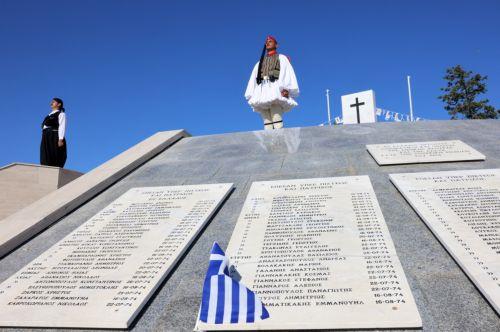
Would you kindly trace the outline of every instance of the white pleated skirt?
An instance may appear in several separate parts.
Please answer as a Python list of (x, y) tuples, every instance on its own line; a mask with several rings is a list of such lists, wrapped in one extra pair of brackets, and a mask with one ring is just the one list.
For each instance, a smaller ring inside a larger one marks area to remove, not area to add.
[(279, 88), (278, 81), (273, 82), (265, 81), (256, 86), (252, 95), (248, 102), (255, 112), (259, 112), (263, 110), (278, 106), (282, 108), (283, 112), (287, 112), (298, 105), (296, 101), (292, 97), (286, 98), (282, 96)]

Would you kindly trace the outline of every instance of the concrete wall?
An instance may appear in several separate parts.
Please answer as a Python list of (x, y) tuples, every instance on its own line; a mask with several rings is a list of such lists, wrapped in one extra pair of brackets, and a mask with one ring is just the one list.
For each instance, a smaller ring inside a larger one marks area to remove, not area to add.
[[(59, 189), (48, 194), (22, 209), (4, 219), (0, 219), (0, 258), (19, 245), (46, 228), (82, 205), (88, 200), (97, 195), (148, 160), (190, 134), (182, 130), (173, 130), (171, 131), (159, 132), (142, 141)], [(58, 180), (62, 183), (68, 180), (64, 175)]]
[(0, 220), (27, 206), (40, 198), (72, 181), (81, 175), (82, 173), (70, 170), (54, 167), (20, 163), (14, 163), (0, 168)]

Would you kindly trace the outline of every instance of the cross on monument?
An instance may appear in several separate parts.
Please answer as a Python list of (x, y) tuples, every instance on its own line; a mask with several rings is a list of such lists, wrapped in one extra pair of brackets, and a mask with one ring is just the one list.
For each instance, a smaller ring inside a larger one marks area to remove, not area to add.
[(359, 103), (358, 98), (357, 96), (356, 98), (356, 102), (355, 104), (351, 104), (350, 107), (356, 107), (357, 117), (357, 123), (360, 123), (359, 106), (361, 106), (365, 104), (364, 102)]
[(351, 124), (370, 123), (377, 122), (376, 109), (375, 94), (373, 90), (368, 90), (341, 96), (342, 108), (343, 124)]

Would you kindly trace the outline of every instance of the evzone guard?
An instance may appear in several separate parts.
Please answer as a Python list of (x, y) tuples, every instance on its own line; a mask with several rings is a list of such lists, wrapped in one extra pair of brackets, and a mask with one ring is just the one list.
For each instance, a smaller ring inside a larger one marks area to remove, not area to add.
[(290, 111), (292, 108), (298, 105), (294, 99), (299, 95), (299, 88), (295, 74), (288, 57), (277, 53), (277, 40), (272, 36), (267, 36), (260, 60), (254, 67), (245, 93), (245, 97), (252, 108), (254, 112), (260, 113), (264, 123), (264, 130), (270, 130), (283, 128), (283, 113)]

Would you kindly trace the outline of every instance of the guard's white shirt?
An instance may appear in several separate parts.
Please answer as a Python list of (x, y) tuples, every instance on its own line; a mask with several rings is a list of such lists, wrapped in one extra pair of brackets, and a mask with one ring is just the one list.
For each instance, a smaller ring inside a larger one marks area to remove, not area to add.
[[(60, 112), (59, 116), (58, 117), (59, 128), (58, 129), (58, 136), (60, 140), (64, 139), (65, 135), (66, 125), (66, 115), (64, 112)], [(53, 114), (59, 111), (60, 110), (53, 110), (49, 115)], [(49, 127), (44, 125), (43, 129), (45, 129)]]

